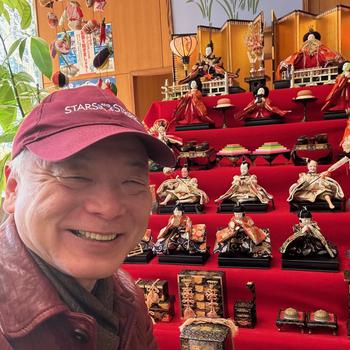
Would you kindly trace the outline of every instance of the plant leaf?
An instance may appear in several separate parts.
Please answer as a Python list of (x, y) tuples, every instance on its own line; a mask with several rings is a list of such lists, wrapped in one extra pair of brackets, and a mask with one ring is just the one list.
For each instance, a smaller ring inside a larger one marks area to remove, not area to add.
[(14, 75), (14, 79), (16, 83), (18, 82), (22, 82), (35, 83), (35, 81), (33, 77), (29, 74), (26, 72), (22, 71), (15, 74)]
[(1, 81), (0, 90), (0, 104), (5, 104), (7, 105), (11, 104), (8, 102), (13, 101), (14, 101), (14, 103), (10, 103), (12, 104), (15, 104), (15, 96), (12, 86), (10, 85), (8, 81)]
[(51, 79), (52, 73), (52, 63), (48, 44), (42, 38), (38, 37), (31, 37), (30, 48), (31, 55), (34, 61), (34, 62), (41, 72), (43, 74), (48, 78)]
[(17, 107), (15, 106), (8, 106), (6, 107), (0, 107), (0, 113), (1, 117), (0, 118), (0, 125), (4, 132), (5, 132), (8, 130), (15, 120), (17, 115)]
[(21, 60), (23, 60), (23, 56), (26, 45), (26, 39), (27, 38), (23, 39), (19, 46), (18, 52), (19, 50), (19, 56)]
[(4, 80), (9, 78), (10, 75), (9, 74), (7, 63), (6, 65), (4, 64), (5, 65), (0, 65), (0, 83), (4, 78)]
[(3, 143), (8, 143), (12, 142), (17, 130), (12, 129), (9, 131), (5, 132), (0, 135), (0, 144)]
[(32, 21), (31, 7), (28, 1), (24, 0), (1, 0), (12, 9), (17, 10), (18, 13), (21, 19), (21, 24), (20, 24), (22, 29), (27, 29), (30, 25)]
[(3, 16), (6, 20), (8, 23), (9, 25), (10, 23), (10, 17), (7, 10), (4, 6), (4, 5), (3, 1), (0, 1), (0, 16)]
[(6, 58), (9, 58), (17, 48), (20, 44), (22, 39), (23, 38), (18, 39), (15, 41), (13, 43), (9, 49)]

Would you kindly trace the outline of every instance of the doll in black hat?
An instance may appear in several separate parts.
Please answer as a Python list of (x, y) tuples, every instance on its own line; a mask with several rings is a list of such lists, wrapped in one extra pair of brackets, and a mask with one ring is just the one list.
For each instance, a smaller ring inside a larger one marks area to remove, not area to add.
[(177, 252), (182, 252), (190, 254), (201, 253), (206, 253), (206, 238), (205, 225), (201, 224), (193, 225), (191, 220), (184, 212), (184, 207), (179, 203), (175, 208), (172, 215), (169, 218), (167, 225), (159, 231), (158, 237), (153, 249), (157, 255), (162, 255), (173, 254)]
[(269, 233), (269, 229), (262, 229), (256, 226), (251, 218), (245, 215), (244, 208), (238, 204), (233, 208), (234, 214), (226, 227), (217, 231), (216, 236), (216, 240), (214, 248), (214, 253), (225, 254), (235, 256), (260, 257), (271, 257), (271, 246)]
[(299, 223), (293, 226), (293, 234), (285, 241), (280, 249), (281, 255), (292, 257), (310, 257), (308, 258), (322, 257), (335, 258), (338, 254), (337, 249), (332, 243), (328, 242), (321, 232), (317, 222), (313, 221), (311, 212), (304, 206), (298, 213)]
[(288, 57), (280, 63), (279, 70), (281, 72), (285, 70), (289, 69), (290, 66), (294, 66), (294, 69), (302, 69), (320, 67), (325, 67), (333, 65), (337, 65), (344, 60), (340, 53), (337, 52), (328, 47), (321, 42), (321, 37), (320, 33), (310, 28), (308, 32), (304, 34), (303, 39), (303, 44), (299, 51), (295, 53)]
[(189, 82), (194, 79), (199, 78), (205, 81), (209, 81), (215, 79), (220, 79), (224, 78), (226, 72), (230, 82), (233, 83), (233, 80), (239, 76), (239, 68), (235, 73), (229, 72), (224, 69), (223, 63), (221, 57), (215, 56), (214, 51), (214, 45), (211, 39), (205, 49), (205, 53), (197, 63), (192, 67), (192, 71), (188, 76), (183, 79), (179, 81), (179, 84), (184, 84)]
[(242, 110), (235, 115), (235, 118), (239, 120), (248, 119), (268, 119), (272, 117), (283, 117), (291, 111), (287, 110), (282, 110), (276, 106), (274, 106), (269, 98), (268, 99), (269, 94), (269, 90), (266, 86), (262, 86), (256, 88), (253, 93), (254, 99)]

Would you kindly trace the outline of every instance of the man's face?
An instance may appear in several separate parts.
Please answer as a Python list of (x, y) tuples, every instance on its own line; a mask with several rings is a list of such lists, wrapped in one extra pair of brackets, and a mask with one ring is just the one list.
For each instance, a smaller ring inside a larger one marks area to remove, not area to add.
[(17, 181), (12, 207), (5, 204), (9, 212), (13, 212), (19, 234), (25, 245), (48, 263), (63, 272), (74, 277), (84, 285), (97, 279), (111, 276), (123, 261), (128, 252), (140, 241), (147, 227), (151, 205), (147, 165), (148, 159), (144, 148), (136, 137), (122, 135), (118, 137), (106, 139), (87, 148), (68, 160), (43, 166), (29, 159), (27, 169)]

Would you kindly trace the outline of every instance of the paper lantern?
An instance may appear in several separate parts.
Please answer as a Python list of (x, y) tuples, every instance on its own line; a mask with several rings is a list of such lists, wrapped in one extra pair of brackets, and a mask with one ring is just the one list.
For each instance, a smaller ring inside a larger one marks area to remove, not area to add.
[(193, 52), (195, 49), (197, 45), (197, 40), (195, 36), (185, 35), (183, 36), (178, 36), (173, 38), (170, 43), (170, 47), (172, 52), (176, 55), (182, 59), (183, 67), (184, 65), (185, 74), (187, 77), (187, 72), (189, 61), (190, 56)]

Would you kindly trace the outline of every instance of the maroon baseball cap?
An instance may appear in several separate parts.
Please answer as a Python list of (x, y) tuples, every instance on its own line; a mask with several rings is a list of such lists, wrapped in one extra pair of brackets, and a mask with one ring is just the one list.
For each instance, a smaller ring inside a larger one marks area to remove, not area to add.
[(12, 158), (16, 157), (22, 150), (26, 148), (43, 160), (58, 161), (66, 159), (87, 147), (107, 137), (124, 134), (136, 135), (143, 143), (150, 159), (161, 165), (170, 167), (175, 165), (175, 158), (173, 153), (167, 145), (148, 133), (143, 125), (132, 113), (127, 110), (122, 102), (111, 93), (93, 85), (76, 88), (56, 91), (45, 98), (22, 122), (14, 139), (12, 153)]

